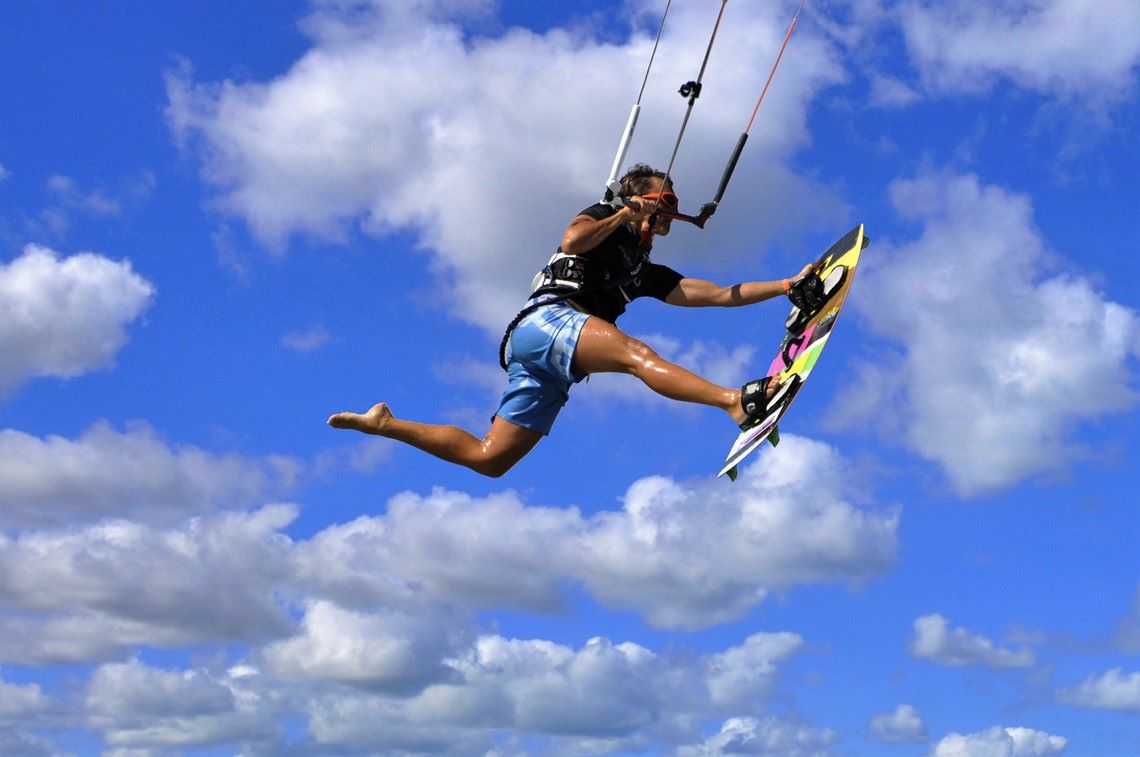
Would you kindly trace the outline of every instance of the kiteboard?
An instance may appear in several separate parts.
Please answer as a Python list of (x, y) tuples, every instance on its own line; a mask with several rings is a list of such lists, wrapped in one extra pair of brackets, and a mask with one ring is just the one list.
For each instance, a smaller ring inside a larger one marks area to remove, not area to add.
[(815, 312), (803, 312), (794, 305), (785, 323), (786, 332), (767, 374), (776, 388), (766, 401), (763, 420), (739, 434), (731, 448), (719, 475), (735, 480), (739, 463), (768, 440), (774, 447), (779, 441), (778, 425), (815, 366), (829, 338), (849, 292), (862, 250), (869, 242), (861, 223), (829, 248), (816, 262), (814, 270), (822, 282), (824, 302)]

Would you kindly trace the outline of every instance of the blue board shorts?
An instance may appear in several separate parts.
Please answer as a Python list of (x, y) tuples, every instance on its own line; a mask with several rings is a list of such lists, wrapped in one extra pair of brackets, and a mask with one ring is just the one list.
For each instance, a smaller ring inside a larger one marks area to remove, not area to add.
[(570, 369), (574, 353), (582, 329), (589, 315), (575, 309), (564, 301), (541, 307), (524, 317), (514, 329), (509, 342), (508, 371), (509, 384), (503, 395), (495, 416), (547, 436), (556, 417), (568, 399), (570, 386), (584, 379)]

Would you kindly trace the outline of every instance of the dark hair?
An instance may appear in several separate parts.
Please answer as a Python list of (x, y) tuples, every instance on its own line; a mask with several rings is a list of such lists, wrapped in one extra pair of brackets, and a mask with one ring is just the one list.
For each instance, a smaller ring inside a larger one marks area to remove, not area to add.
[[(664, 172), (657, 170), (645, 163), (637, 163), (628, 169), (620, 181), (622, 196), (644, 195), (652, 189), (654, 179), (664, 180), (667, 176)], [(665, 186), (669, 189), (673, 189), (673, 184), (671, 176)]]

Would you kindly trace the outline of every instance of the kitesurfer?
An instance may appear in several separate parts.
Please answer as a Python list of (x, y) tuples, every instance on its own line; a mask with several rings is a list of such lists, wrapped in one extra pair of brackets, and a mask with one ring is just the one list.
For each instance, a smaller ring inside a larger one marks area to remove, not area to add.
[(669, 177), (645, 164), (637, 164), (624, 175), (617, 202), (595, 204), (579, 213), (566, 228), (559, 251), (539, 276), (530, 303), (504, 339), (509, 383), (488, 432), (481, 439), (456, 426), (420, 423), (395, 417), (385, 402), (377, 404), (365, 413), (340, 412), (327, 419), (330, 426), (354, 430), (402, 441), (438, 457), (492, 477), (502, 476), (546, 435), (567, 399), (570, 387), (592, 373), (625, 373), (636, 377), (654, 391), (670, 399), (707, 405), (723, 410), (743, 428), (760, 421), (767, 399), (776, 391), (775, 383), (762, 378), (739, 389), (719, 386), (659, 356), (646, 344), (625, 334), (615, 324), (629, 302), (646, 295), (676, 306), (692, 307), (749, 305), (783, 295), (812, 271), (810, 264), (790, 279), (721, 286), (705, 280), (688, 277), (648, 259), (653, 237), (667, 235), (678, 203)]

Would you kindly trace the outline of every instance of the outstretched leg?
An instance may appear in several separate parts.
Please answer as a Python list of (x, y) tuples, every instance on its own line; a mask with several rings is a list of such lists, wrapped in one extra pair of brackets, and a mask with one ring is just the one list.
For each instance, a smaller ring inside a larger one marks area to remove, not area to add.
[(728, 413), (737, 424), (747, 417), (740, 403), (740, 390), (717, 385), (661, 357), (645, 344), (627, 335), (612, 324), (597, 317), (590, 317), (584, 325), (578, 340), (572, 364), (575, 372), (582, 374), (605, 372), (627, 373), (638, 378), (654, 391), (670, 399), (718, 407)]
[(533, 448), (542, 437), (539, 433), (511, 423), (496, 416), (487, 435), (481, 440), (456, 426), (427, 424), (396, 418), (385, 403), (379, 403), (363, 414), (344, 412), (332, 415), (327, 423), (334, 428), (351, 429), (404, 442), (446, 461), (462, 465), (489, 477), (501, 477)]

